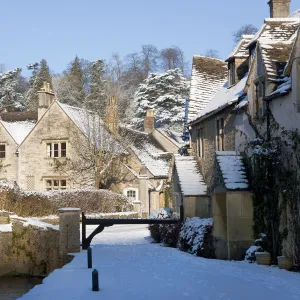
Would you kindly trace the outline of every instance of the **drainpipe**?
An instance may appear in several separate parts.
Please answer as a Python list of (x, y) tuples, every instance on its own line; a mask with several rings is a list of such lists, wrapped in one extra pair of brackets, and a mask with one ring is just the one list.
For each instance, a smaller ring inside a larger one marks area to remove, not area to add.
[(266, 100), (263, 101), (266, 101), (267, 107), (267, 142), (270, 142), (271, 138), (270, 125), (270, 102)]

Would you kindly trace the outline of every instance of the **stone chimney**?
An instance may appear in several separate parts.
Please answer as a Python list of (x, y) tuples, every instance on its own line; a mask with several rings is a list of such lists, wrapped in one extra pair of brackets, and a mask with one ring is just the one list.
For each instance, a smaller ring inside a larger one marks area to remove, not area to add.
[(144, 120), (144, 130), (146, 133), (150, 133), (154, 131), (155, 129), (155, 124), (154, 111), (152, 110), (147, 110), (146, 116)]
[(290, 14), (290, 4), (291, 0), (270, 0), (268, 3), (270, 7), (270, 17), (273, 18), (288, 18)]
[(38, 120), (42, 117), (50, 105), (54, 100), (55, 96), (51, 89), (50, 88), (50, 84), (44, 81), (43, 86), (39, 92), (38, 93)]

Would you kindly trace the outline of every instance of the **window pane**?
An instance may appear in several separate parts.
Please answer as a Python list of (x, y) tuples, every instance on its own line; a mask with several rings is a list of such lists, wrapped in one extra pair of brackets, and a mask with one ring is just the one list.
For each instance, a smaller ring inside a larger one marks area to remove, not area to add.
[(61, 187), (66, 187), (66, 180), (61, 180)]
[(66, 143), (61, 143), (61, 157), (66, 157)]
[(53, 144), (54, 150), (54, 157), (58, 157), (59, 155), (58, 146), (60, 145), (56, 144)]
[(46, 180), (46, 185), (47, 187), (51, 187), (52, 185), (52, 181), (50, 180)]
[(0, 158), (5, 158), (5, 145), (0, 145)]
[(47, 143), (46, 148), (46, 157), (51, 157), (52, 156), (52, 152), (51, 154), (52, 150), (51, 152), (52, 148), (52, 144), (51, 143)]

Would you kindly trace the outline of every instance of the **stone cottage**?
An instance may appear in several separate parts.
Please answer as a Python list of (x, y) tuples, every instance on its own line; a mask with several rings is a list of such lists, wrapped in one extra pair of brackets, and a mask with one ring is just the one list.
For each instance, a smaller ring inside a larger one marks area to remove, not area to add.
[[(62, 189), (91, 187), (100, 188), (108, 188), (116, 192), (122, 193), (132, 199), (138, 210), (147, 215), (153, 210), (164, 206), (166, 184), (169, 180), (171, 168), (171, 153), (177, 151), (178, 147), (173, 139), (155, 129), (145, 125), (146, 132), (140, 132), (124, 127), (117, 130), (121, 132), (126, 132), (126, 138), (132, 138), (125, 146), (115, 135), (116, 128), (107, 125), (90, 112), (61, 103), (56, 98), (46, 83), (39, 94), (38, 114), (34, 116), (24, 113), (3, 115), (0, 124), (0, 132), (1, 180), (15, 181), (23, 190), (45, 191)], [(84, 167), (96, 157), (92, 155), (95, 143), (99, 147), (103, 147), (104, 155), (110, 151), (119, 153), (109, 166), (110, 172), (105, 181), (99, 180), (94, 169)], [(157, 141), (154, 137), (155, 131), (158, 136)]]

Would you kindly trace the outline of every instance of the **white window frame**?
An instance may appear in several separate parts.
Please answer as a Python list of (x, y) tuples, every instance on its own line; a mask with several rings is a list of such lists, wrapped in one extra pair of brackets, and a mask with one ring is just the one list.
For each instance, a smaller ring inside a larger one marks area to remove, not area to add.
[[(63, 158), (67, 157), (68, 148), (67, 143), (67, 141), (46, 141), (45, 144), (45, 148), (46, 148), (45, 152), (46, 154), (46, 158)], [(65, 156), (62, 156), (62, 149), (61, 145), (64, 144), (65, 144)], [(55, 156), (54, 149), (54, 145), (58, 145), (58, 150), (57, 148), (58, 154), (57, 156)]]
[[(127, 197), (133, 201), (135, 201), (139, 200), (139, 189), (137, 188), (126, 188), (124, 189), (123, 190), (123, 195)], [(128, 197), (127, 194), (129, 191), (134, 191), (136, 196), (134, 200), (132, 197)]]
[[(47, 178), (43, 178), (44, 189), (45, 191), (56, 190), (65, 190), (69, 188), (69, 180), (66, 178), (58, 178), (51, 177)], [(62, 186), (62, 181), (66, 181), (66, 185), (64, 186)], [(51, 181), (51, 185), (49, 187), (46, 183), (50, 181)], [(54, 185), (54, 181), (58, 181), (58, 185)]]

